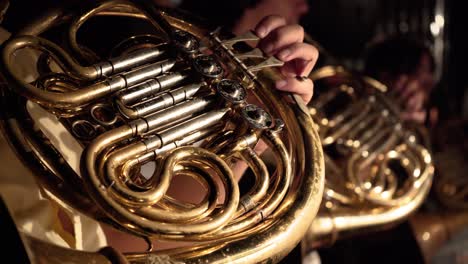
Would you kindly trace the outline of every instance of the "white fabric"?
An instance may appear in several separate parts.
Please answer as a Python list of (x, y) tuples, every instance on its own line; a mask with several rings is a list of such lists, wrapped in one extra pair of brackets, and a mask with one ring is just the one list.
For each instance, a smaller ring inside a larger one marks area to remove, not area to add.
[[(19, 231), (21, 231), (35, 237), (51, 243), (65, 247), (82, 250), (95, 251), (106, 245), (106, 236), (97, 222), (77, 212), (60, 207), (54, 202), (44, 197), (37, 185), (32, 174), (18, 159), (9, 147), (2, 135), (0, 141), (0, 193), (10, 211)], [(62, 223), (59, 219), (58, 214), (59, 210), (63, 210), (64, 214), (72, 224), (74, 235), (64, 230)]]

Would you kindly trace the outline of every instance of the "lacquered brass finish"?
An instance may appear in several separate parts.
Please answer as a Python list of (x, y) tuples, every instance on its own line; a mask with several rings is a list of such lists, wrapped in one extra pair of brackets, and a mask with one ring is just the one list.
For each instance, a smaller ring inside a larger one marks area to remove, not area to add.
[[(25, 244), (30, 248), (32, 259), (51, 258), (50, 262), (83, 263), (79, 260), (99, 263), (145, 263), (163, 259), (187, 263), (229, 263), (278, 262), (300, 241), (318, 210), (323, 191), (324, 177), (322, 152), (319, 138), (310, 115), (298, 97), (281, 94), (273, 88), (279, 72), (272, 68), (282, 64), (277, 59), (266, 57), (257, 50), (250, 51), (240, 42), (258, 38), (252, 34), (231, 39), (221, 31), (195, 25), (188, 18), (156, 8), (151, 1), (130, 2), (117, 0), (99, 3), (89, 8), (51, 10), (24, 29), (21, 36), (13, 36), (2, 48), (2, 73), (8, 84), (2, 91), (2, 126), (6, 136), (38, 178), (42, 185), (63, 202), (89, 216), (135, 235), (155, 239), (191, 242), (192, 245), (167, 250), (107, 255), (102, 252), (94, 253), (64, 251), (25, 236)], [(121, 53), (109, 59), (85, 46), (87, 42), (77, 40), (78, 31), (93, 19), (120, 16), (145, 21), (156, 30), (141, 41), (134, 36), (121, 42), (135, 45), (120, 45)], [(173, 178), (182, 175), (188, 176), (198, 181), (206, 190), (204, 198), (197, 202), (180, 201), (166, 194)], [(245, 162), (254, 172), (257, 183), (241, 197), (232, 166), (239, 161)], [(37, 65), (38, 75), (32, 83), (16, 70), (16, 57), (22, 50), (36, 50), (40, 59), (30, 58), (30, 65)], [(78, 57), (71, 57), (71, 52), (43, 37), (42, 33), (63, 24), (68, 25), (69, 46)], [(270, 175), (263, 161), (253, 149), (260, 139), (271, 148), (277, 163), (276, 173)], [(149, 177), (141, 174), (141, 166), (154, 161), (157, 168)], [(260, 106), (250, 104), (249, 97), (255, 97)]]
[(315, 71), (310, 76), (315, 82), (315, 98), (308, 107), (318, 127), (324, 147), (326, 170), (326, 181), (323, 201), (318, 215), (314, 220), (304, 240), (305, 250), (331, 244), (338, 239), (386, 227), (408, 218), (424, 201), (431, 187), (434, 168), (431, 155), (418, 138), (416, 134), (400, 121), (398, 105), (392, 102), (385, 86), (376, 80), (346, 71), (344, 68), (328, 66)]

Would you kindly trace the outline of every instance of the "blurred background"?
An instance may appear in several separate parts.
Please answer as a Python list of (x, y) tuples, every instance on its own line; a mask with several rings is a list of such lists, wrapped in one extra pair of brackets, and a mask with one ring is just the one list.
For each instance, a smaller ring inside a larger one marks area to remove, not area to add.
[(425, 0), (381, 0), (377, 1), (365, 0), (354, 0), (350, 1), (342, 0), (311, 0), (309, 4), (309, 12), (302, 18), (301, 23), (309, 34), (334, 56), (347, 66), (359, 70), (363, 67), (363, 53), (368, 45), (388, 36), (398, 34), (410, 34), (416, 36), (431, 47), (436, 63), (435, 77), (438, 82), (437, 87), (434, 92), (438, 94), (441, 106), (442, 119), (454, 118), (463, 116), (467, 118), (465, 93), (468, 85), (468, 81), (465, 77), (465, 64), (468, 58), (467, 39), (464, 29), (468, 24), (463, 1)]
[[(326, 51), (326, 56), (332, 56), (334, 60), (328, 63), (337, 63), (358, 71), (363, 71), (365, 50), (374, 43), (393, 35), (411, 35), (425, 43), (431, 49), (435, 62), (434, 78), (436, 82), (430, 98), (431, 103), (439, 108), (438, 124), (431, 131), (434, 155), (436, 159), (436, 171), (440, 174), (444, 173), (466, 178), (466, 167), (468, 156), (466, 149), (460, 153), (461, 160), (447, 154), (462, 145), (466, 145), (468, 139), (466, 121), (468, 117), (468, 80), (466, 76), (466, 63), (468, 59), (468, 40), (464, 30), (468, 24), (465, 1), (427, 0), (311, 0), (309, 4), (309, 12), (300, 19), (305, 29)], [(352, 239), (339, 241), (331, 247), (319, 250), (322, 263), (422, 263), (422, 257), (410, 227), (409, 223), (402, 223), (394, 228), (379, 232), (370, 236), (359, 236)], [(468, 263), (468, 229), (465, 228), (446, 244), (435, 250), (433, 258), (428, 261), (431, 263)], [(436, 142), (438, 138), (452, 138), (452, 143), (442, 146)], [(430, 206), (431, 202), (426, 202), (423, 210)], [(432, 192), (428, 201), (434, 196)]]

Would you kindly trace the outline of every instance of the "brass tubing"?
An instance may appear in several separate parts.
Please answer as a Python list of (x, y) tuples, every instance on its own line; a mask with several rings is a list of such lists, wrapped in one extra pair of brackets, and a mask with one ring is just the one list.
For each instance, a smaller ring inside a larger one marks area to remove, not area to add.
[(7, 70), (8, 77), (13, 79), (18, 85), (14, 87), (19, 90), (18, 92), (31, 100), (47, 107), (71, 109), (84, 105), (96, 99), (104, 96), (116, 90), (122, 89), (141, 81), (151, 76), (155, 76), (170, 68), (174, 64), (163, 62), (147, 66), (142, 69), (138, 69), (121, 76), (114, 77), (106, 81), (93, 84), (87, 87), (65, 93), (57, 93), (39, 89), (30, 84), (25, 82), (14, 70), (14, 54), (17, 50), (28, 47), (32, 47), (37, 48), (47, 53), (54, 58), (61, 68), (71, 75), (75, 75), (80, 78), (92, 80), (96, 79), (100, 77), (100, 73), (95, 67), (82, 67), (64, 51), (60, 47), (45, 39), (27, 36), (12, 39), (6, 43), (2, 53), (3, 62)]
[[(379, 131), (377, 135), (370, 139), (369, 142), (365, 142), (359, 150), (358, 152), (362, 152), (367, 151), (368, 155), (365, 155), (360, 161), (360, 167), (366, 167), (370, 165), (378, 156), (380, 154), (389, 150), (391, 146), (395, 146), (399, 139), (397, 133), (398, 127), (389, 126), (391, 127), (386, 127)], [(350, 160), (356, 161), (360, 159), (359, 154), (354, 154)], [(351, 164), (352, 162), (347, 163)]]
[(100, 77), (99, 73), (94, 66), (84, 67), (80, 65), (67, 53), (57, 45), (50, 41), (39, 37), (27, 36), (19, 36), (8, 40), (4, 45), (2, 52), (2, 60), (9, 73), (16, 77), (16, 81), (21, 81), (21, 78), (17, 77), (13, 69), (12, 64), (14, 61), (13, 56), (16, 51), (25, 48), (34, 48), (46, 53), (54, 59), (64, 71), (78, 78), (89, 80), (93, 80)]
[[(320, 124), (324, 127), (322, 128), (327, 128), (326, 133), (327, 136), (323, 139), (322, 143), (324, 146), (329, 145), (334, 143), (337, 139), (334, 135), (328, 135), (332, 132), (328, 132), (336, 127), (338, 128), (334, 130), (339, 129), (339, 125), (343, 122), (345, 122), (347, 118), (351, 118), (349, 117), (354, 113), (354, 109), (351, 108), (356, 108), (360, 110), (365, 109), (365, 104), (358, 102), (350, 108), (345, 109), (342, 113), (338, 113), (329, 119), (330, 120), (323, 118), (328, 121), (327, 124)], [(336, 135), (336, 130), (335, 133)]]
[[(228, 262), (233, 263), (253, 263), (265, 261), (277, 262), (289, 252), (300, 240), (304, 233), (301, 231), (308, 228), (319, 208), (319, 204), (315, 198), (320, 200), (323, 192), (323, 182), (324, 171), (315, 171), (305, 168), (304, 175), (298, 183), (298, 189), (288, 194), (280, 207), (275, 211), (269, 226), (256, 234), (254, 240), (245, 238), (231, 243), (222, 249), (206, 255), (184, 261), (189, 264), (206, 262), (213, 263), (221, 263), (226, 262), (226, 252), (230, 253)], [(303, 128), (301, 138), (308, 147), (311, 142), (318, 139), (318, 134), (311, 129), (313, 126), (310, 116), (295, 108), (295, 113), (301, 128)], [(311, 164), (316, 164), (323, 163), (323, 159), (321, 148), (306, 148), (304, 155), (308, 157), (312, 157)], [(298, 221), (298, 215), (305, 211), (310, 212), (302, 217), (301, 221)], [(292, 242), (291, 245), (284, 245), (285, 240)], [(191, 252), (200, 252), (202, 250), (194, 250)]]
[(215, 126), (197, 131), (181, 139), (171, 143), (165, 145), (160, 148), (150, 152), (148, 152), (134, 159), (127, 161), (126, 165), (122, 169), (122, 177), (126, 179), (130, 178), (131, 172), (131, 168), (138, 164), (142, 164), (154, 159), (159, 156), (166, 154), (170, 151), (178, 147), (183, 145), (192, 144), (207, 137), (212, 135), (214, 131), (222, 128), (219, 123)]
[[(304, 240), (305, 248), (310, 249), (333, 244), (337, 239), (377, 230), (391, 225), (405, 219), (421, 205), (430, 190), (434, 169), (429, 152), (421, 146), (400, 122), (398, 106), (385, 97), (386, 87), (374, 80), (346, 72), (342, 68), (326, 67), (310, 75), (315, 81), (332, 77), (332, 88), (323, 92), (317, 100), (321, 107), (316, 107), (316, 100), (309, 107), (309, 111), (321, 121), (320, 126), (325, 144), (339, 143), (331, 151), (337, 150), (341, 156), (332, 156), (338, 160), (327, 161), (327, 165), (331, 164), (331, 174), (336, 178), (342, 177), (342, 181), (333, 178), (327, 181), (324, 197), (327, 200), (305, 236)], [(340, 93), (338, 87), (342, 87), (341, 92), (349, 94), (351, 103), (344, 105), (342, 110), (330, 117), (325, 112), (327, 104), (334, 103), (333, 98)], [(393, 169), (394, 161), (403, 171), (404, 181), (400, 182), (400, 168)], [(352, 93), (344, 88), (353, 86)], [(336, 81), (344, 84), (337, 87)], [(344, 170), (339, 164), (345, 164)]]
[[(112, 83), (112, 80), (119, 77), (125, 81), (125, 83), (122, 88), (130, 88), (135, 85), (139, 84), (151, 78), (155, 78), (158, 82), (161, 89), (163, 89), (172, 86), (186, 77), (179, 73), (174, 74), (166, 76), (155, 77), (171, 69), (175, 64), (175, 60), (168, 59), (164, 61), (154, 63), (143, 66), (134, 70), (129, 71), (116, 76), (117, 77), (110, 77), (109, 83)], [(117, 89), (113, 89), (114, 92)]]
[(149, 80), (130, 88), (129, 90), (124, 92), (118, 96), (118, 100), (122, 105), (127, 105), (136, 101), (136, 100), (144, 98), (150, 95), (155, 94), (168, 89), (179, 83), (187, 77), (187, 74), (177, 73), (173, 73), (173, 74), (162, 76)]
[(36, 82), (36, 86), (45, 90), (54, 91), (66, 92), (75, 90), (82, 85), (79, 81), (73, 79), (65, 75), (61, 74), (55, 74), (52, 76), (48, 76), (47, 78), (39, 79)]
[(410, 181), (411, 185), (409, 192), (394, 200), (373, 200), (371, 196), (365, 198), (383, 206), (369, 209), (362, 209), (358, 212), (346, 210), (324, 213), (326, 212), (319, 213), (318, 217), (314, 220), (305, 238), (305, 243), (310, 247), (318, 247), (323, 246), (341, 236), (345, 237), (351, 233), (360, 232), (360, 230), (371, 230), (378, 227), (393, 223), (406, 218), (420, 206), (425, 199), (431, 187), (434, 170), (429, 152), (425, 149), (419, 146), (415, 146), (415, 153), (421, 158), (424, 165), (420, 178), (415, 181)]
[(159, 256), (169, 256), (174, 257), (170, 259), (174, 259), (176, 255), (176, 257), (180, 259), (193, 258), (197, 256), (197, 253), (194, 253), (195, 250), (203, 252), (205, 254), (209, 254), (212, 252), (222, 249), (226, 243), (212, 244), (214, 243), (208, 243), (206, 244), (194, 245), (190, 247), (184, 247), (174, 248), (163, 250), (150, 252), (138, 253), (137, 252), (125, 253), (125, 257), (129, 260), (130, 263), (139, 264), (146, 263), (148, 259), (155, 256), (156, 260)]
[(377, 209), (364, 209), (357, 212), (350, 211), (334, 212), (330, 213), (320, 212), (313, 222), (304, 238), (304, 241), (308, 248), (315, 248), (331, 244), (339, 237), (346, 237), (350, 233), (355, 233), (364, 232), (396, 222), (406, 218), (412, 213), (421, 205), (429, 191), (431, 186), (432, 178), (429, 177), (427, 181), (423, 182), (416, 196), (409, 202), (393, 207), (385, 207)]
[(347, 132), (346, 137), (353, 140), (353, 142), (357, 142), (361, 143), (362, 139), (359, 137), (363, 135), (368, 131), (371, 130), (374, 126), (378, 126), (379, 122), (379, 121), (382, 117), (380, 113), (376, 113), (374, 114), (370, 113), (367, 117), (357, 124)]
[[(143, 207), (137, 210), (137, 213), (148, 218), (153, 215), (153, 218), (169, 221), (179, 221), (191, 219), (198, 217), (203, 217), (214, 209), (216, 205), (216, 199), (214, 202), (210, 199), (205, 203), (201, 203), (195, 207), (191, 204), (183, 203), (170, 199), (166, 196), (157, 204), (163, 208), (175, 210), (174, 214), (167, 214), (166, 210), (160, 210), (157, 208), (147, 208)], [(183, 145), (192, 143), (206, 137), (219, 127), (215, 126), (210, 128), (200, 130), (176, 142), (166, 145), (159, 149), (143, 154), (137, 158), (128, 160), (122, 168), (121, 174), (124, 179), (130, 178), (130, 172), (133, 167), (146, 162), (160, 155), (162, 155), (174, 149), (179, 145)], [(205, 175), (202, 176), (210, 187), (206, 190), (213, 190), (212, 195), (218, 192), (218, 186), (212, 181), (212, 175), (204, 172), (204, 171), (194, 167), (190, 167), (190, 169), (184, 169), (179, 173), (184, 173), (185, 170), (195, 171), (196, 175)], [(183, 213), (177, 213), (184, 207)], [(152, 214), (157, 214), (158, 216), (156, 217)]]
[[(162, 147), (151, 152), (146, 154), (148, 158), (153, 158), (158, 156), (163, 155), (176, 148), (183, 145), (195, 143), (195, 142), (210, 136), (216, 131), (222, 129), (222, 123), (218, 123), (212, 127), (198, 131), (195, 132), (181, 139), (175, 141), (169, 144), (167, 144)], [(142, 157), (138, 157), (138, 162), (142, 162), (144, 161)]]
[(78, 31), (84, 23), (97, 14), (110, 9), (118, 7), (123, 7), (134, 8), (131, 2), (116, 0), (108, 1), (99, 3), (93, 8), (81, 15), (76, 17), (72, 22), (68, 32), (68, 37), (71, 48), (80, 55), (85, 58), (91, 58), (95, 56), (94, 54), (90, 54), (88, 50), (83, 50), (80, 46), (77, 41), (77, 33)]
[[(216, 152), (225, 157), (229, 157), (234, 156), (242, 158), (241, 152), (256, 145), (259, 139), (258, 133), (259, 135), (261, 132), (250, 131), (243, 133), (239, 133), (237, 137), (227, 138), (221, 137), (216, 139), (215, 142), (221, 145), (226, 144), (221, 149), (216, 148)], [(223, 140), (226, 139), (226, 142), (218, 141), (219, 140)], [(246, 124), (242, 124), (241, 126)]]
[[(225, 256), (228, 251), (230, 255), (229, 262), (237, 263), (254, 262), (260, 261), (273, 252), (279, 258), (271, 259), (275, 263), (293, 247), (282, 248), (285, 234), (288, 234), (288, 238), (297, 241), (301, 238), (300, 232), (297, 231), (307, 227), (310, 222), (304, 221), (297, 222), (296, 215), (299, 211), (304, 210), (304, 207), (311, 209), (314, 213), (318, 208), (318, 204), (308, 203), (302, 203), (312, 197), (321, 197), (324, 185), (319, 184), (323, 176), (323, 171), (318, 173), (306, 170), (306, 177), (302, 178), (303, 182), (298, 184), (299, 191), (291, 193), (284, 198), (292, 202), (285, 201), (275, 212), (271, 221), (266, 221), (254, 227), (249, 231), (256, 232), (263, 231), (256, 236), (256, 241), (253, 241), (245, 239), (246, 235), (234, 235), (227, 237), (216, 239), (217, 243), (222, 243), (222, 241), (228, 241), (237, 237), (240, 241), (230, 243), (222, 250), (216, 250), (208, 254), (203, 250), (192, 250), (193, 254), (192, 258), (189, 260), (184, 259), (184, 262), (189, 263), (207, 262), (212, 263), (225, 262)], [(317, 139), (318, 135), (313, 131), (309, 129), (313, 126), (309, 116), (305, 117), (302, 111), (295, 112), (299, 118), (301, 126), (309, 128), (304, 131), (304, 135), (300, 137), (306, 145), (308, 140), (313, 138)], [(314, 158), (312, 162), (314, 165), (318, 161), (323, 159), (320, 149), (305, 149), (305, 152), (312, 151)], [(278, 233), (278, 228), (270, 228), (274, 224), (277, 226), (287, 226), (288, 229)], [(255, 255), (250, 255), (253, 248), (256, 253)], [(305, 156), (312, 154), (310, 153), (304, 153)], [(289, 226), (294, 222), (294, 227)], [(307, 172), (312, 173), (307, 176)], [(173, 256), (177, 259), (179, 256)], [(183, 255), (184, 258), (188, 256)]]
[(172, 177), (173, 170), (180, 161), (187, 159), (198, 159), (198, 157), (204, 157), (199, 161), (212, 168), (219, 175), (226, 175), (226, 179), (221, 178), (226, 189), (226, 207), (217, 217), (208, 222), (198, 223), (188, 226), (184, 224), (155, 222), (135, 215), (130, 212), (116, 201), (110, 196), (107, 189), (102, 184), (95, 168), (95, 160), (97, 160), (99, 155), (108, 145), (109, 139), (97, 137), (99, 140), (93, 141), (85, 151), (84, 159), (83, 163), (85, 167), (83, 172), (86, 185), (91, 195), (100, 206), (116, 221), (139, 233), (150, 235), (159, 234), (189, 234), (204, 233), (210, 230), (215, 230), (221, 227), (225, 224), (233, 217), (238, 205), (239, 199), (239, 191), (232, 172), (226, 164), (217, 156), (202, 149), (190, 147), (182, 147), (175, 150), (166, 159), (161, 171), (162, 173), (161, 178)]
[(411, 172), (415, 171), (406, 169), (408, 174), (409, 174), (409, 178), (407, 184), (405, 192), (401, 194), (397, 197), (392, 197), (392, 199), (383, 199), (376, 197), (371, 196), (373, 195), (366, 195), (366, 199), (382, 205), (389, 206), (399, 206), (412, 200), (418, 194), (420, 185), (430, 177), (431, 173), (431, 168), (428, 163), (421, 169), (420, 176), (416, 179), (412, 179), (413, 176)]
[(162, 173), (167, 178), (160, 178), (155, 187), (143, 192), (137, 192), (130, 189), (126, 186), (123, 180), (119, 176), (121, 171), (119, 169), (124, 163), (133, 158), (171, 143), (176, 139), (183, 138), (182, 136), (210, 127), (215, 127), (216, 123), (220, 122), (223, 117), (227, 112), (227, 108), (203, 114), (168, 130), (160, 134), (155, 134), (151, 143), (142, 142), (138, 142), (113, 151), (106, 158), (105, 168), (106, 176), (101, 176), (101, 179), (107, 179), (112, 187), (109, 191), (120, 203), (133, 206), (150, 206), (158, 202), (168, 190), (170, 182), (170, 177), (173, 175)]
[(145, 20), (149, 20), (149, 18), (142, 13), (137, 13), (140, 10), (136, 10), (134, 11), (138, 11), (135, 13), (130, 10), (126, 11), (122, 11), (118, 10), (120, 11), (103, 11), (97, 14), (97, 15), (104, 16), (123, 16), (141, 19)]
[[(379, 200), (378, 204), (384, 204), (380, 201), (386, 201), (391, 199), (396, 193), (398, 189), (398, 184), (397, 177), (394, 172), (389, 172), (387, 176), (384, 172), (383, 172), (381, 178), (382, 176), (382, 181), (385, 181), (386, 187), (384, 190), (382, 187), (382, 191), (377, 195), (380, 196), (375, 199), (375, 200)], [(381, 171), (385, 171), (382, 167)]]
[(268, 145), (271, 149), (275, 156), (276, 161), (278, 165), (277, 169), (276, 178), (279, 175), (284, 175), (278, 182), (278, 186), (274, 185), (277, 189), (268, 201), (267, 203), (261, 204), (262, 208), (262, 217), (266, 218), (275, 210), (284, 198), (288, 191), (292, 181), (292, 170), (291, 165), (288, 161), (290, 157), (285, 146), (280, 137), (279, 133), (270, 130), (263, 132), (262, 138)]
[[(366, 197), (371, 201), (384, 205), (389, 206), (399, 206), (404, 203), (411, 201), (414, 197), (418, 195), (419, 189), (422, 183), (428, 181), (428, 178), (432, 177), (434, 167), (431, 166), (430, 162), (422, 161), (422, 166), (420, 166), (420, 171), (419, 176), (415, 179), (410, 179), (415, 176), (411, 173), (415, 170), (407, 170), (408, 175), (411, 178), (407, 181), (406, 192), (402, 193), (397, 197), (395, 197), (391, 200), (379, 199), (375, 199), (372, 197)], [(413, 151), (417, 153), (417, 155), (424, 158), (428, 156), (424, 153), (426, 150), (420, 147), (416, 147)], [(409, 151), (403, 152), (408, 153)]]
[(353, 198), (339, 193), (333, 190), (332, 187), (334, 186), (326, 186), (324, 191), (325, 199), (328, 200), (333, 200), (337, 201), (342, 204), (349, 205), (351, 204), (356, 201), (350, 198)]
[[(374, 180), (375, 182), (374, 184), (379, 187), (383, 189), (380, 193), (380, 194), (384, 199), (393, 196), (393, 195), (397, 189), (397, 179), (393, 171), (387, 169), (389, 157), (388, 152), (387, 154), (384, 161), (380, 164), (376, 174), (377, 174)], [(378, 188), (373, 188), (373, 192), (374, 190)], [(385, 184), (386, 188), (384, 189)], [(388, 196), (386, 197), (383, 196)]]
[[(343, 113), (342, 115), (331, 118), (331, 122), (336, 123), (335, 127), (330, 129), (330, 135), (324, 140), (325, 144), (328, 144), (328, 138), (331, 138), (335, 140), (342, 137), (350, 130), (356, 126), (366, 118), (369, 114), (370, 106), (366, 104), (360, 105), (362, 104), (357, 104), (347, 109), (348, 113)], [(344, 123), (346, 124), (341, 124), (342, 121), (345, 121), (345, 117), (352, 115), (357, 112), (359, 116), (355, 116), (351, 121)]]
[(376, 123), (374, 123), (372, 127), (368, 130), (362, 134), (362, 136), (358, 139), (360, 143), (360, 146), (371, 140), (378, 132), (384, 129), (386, 124), (385, 123), (383, 119), (384, 118), (379, 118)]
[(177, 174), (187, 175), (195, 179), (198, 179), (198, 182), (202, 183), (208, 192), (204, 199), (196, 205), (192, 203), (183, 203), (176, 200), (170, 199), (166, 196), (157, 204), (162, 208), (152, 207), (143, 207), (136, 209), (136, 214), (146, 218), (169, 222), (184, 222), (188, 224), (188, 222), (194, 222), (197, 220), (203, 219), (212, 213), (217, 206), (217, 198), (216, 194), (220, 191), (212, 175), (195, 166), (188, 165), (177, 171)]
[(239, 154), (252, 170), (255, 177), (255, 185), (250, 189), (248, 193), (241, 198), (240, 202), (241, 210), (237, 212), (242, 214), (256, 207), (256, 206), (266, 194), (269, 186), (270, 179), (268, 170), (265, 164), (251, 148), (247, 148), (239, 153)]
[(367, 196), (371, 197), (375, 197), (375, 199), (388, 199), (392, 197), (397, 189), (398, 185), (396, 178), (392, 170), (388, 169), (388, 163), (390, 159), (388, 153), (386, 154), (384, 159), (379, 164), (378, 168), (374, 167), (371, 170), (370, 175), (365, 177), (363, 186), (367, 192)]
[[(298, 241), (302, 238), (302, 234), (301, 230), (307, 229), (315, 213), (318, 209), (319, 204), (308, 200), (313, 197), (320, 198), (323, 191), (323, 185), (319, 184), (323, 176), (323, 171), (317, 173), (307, 170), (305, 176), (298, 184), (298, 191), (289, 192), (282, 204), (270, 217), (260, 224), (258, 224), (250, 229), (248, 234), (237, 234), (229, 237), (223, 236), (216, 240), (216, 244), (210, 243), (205, 247), (189, 249), (191, 254), (179, 253), (188, 250), (180, 249), (168, 254), (187, 263), (223, 263), (227, 262), (232, 263), (254, 263), (268, 260), (275, 263), (288, 253), (296, 243), (286, 247), (284, 243), (285, 239), (289, 239), (294, 241)], [(318, 136), (315, 131), (311, 130), (312, 125), (312, 121), (309, 116), (306, 117), (304, 113), (297, 110), (296, 113), (299, 119), (300, 126), (305, 128), (303, 136), (304, 144), (308, 144), (309, 140), (316, 140)], [(313, 157), (312, 163), (323, 161), (323, 157), (319, 148), (314, 148), (310, 149), (305, 149), (304, 155)], [(303, 216), (311, 218), (304, 221), (297, 221), (297, 214), (304, 211), (307, 207), (312, 214), (307, 214)], [(142, 254), (138, 257), (133, 254), (127, 254), (128, 258), (133, 260), (138, 259), (142, 260)], [(220, 243), (234, 239), (236, 240), (218, 249)], [(255, 240), (247, 239), (250, 233), (255, 233)], [(206, 250), (206, 247), (210, 248), (214, 246), (217, 250)], [(272, 253), (275, 257), (269, 257)], [(226, 256), (230, 257), (226, 260)]]
[(269, 217), (282, 201), (289, 187), (292, 176), (290, 164), (287, 161), (289, 158), (285, 147), (278, 135), (269, 131), (265, 131), (263, 139), (271, 147), (277, 161), (277, 175), (284, 175), (284, 177), (273, 177), (274, 183), (269, 189), (267, 194), (257, 206), (231, 224), (227, 225), (220, 231), (218, 235), (223, 236), (229, 236), (254, 226), (263, 220)]
[[(375, 160), (377, 155), (383, 151), (387, 151), (389, 146), (393, 145), (397, 138), (393, 133), (393, 129), (391, 127), (381, 131), (371, 139), (371, 141), (363, 145), (358, 149), (355, 152), (348, 160), (346, 166), (346, 176), (352, 184), (356, 186), (353, 187), (358, 187), (362, 186), (362, 182), (358, 173), (358, 169), (355, 167), (365, 167), (365, 162), (369, 163), (374, 160)], [(391, 137), (381, 145), (377, 144), (383, 139), (387, 139), (387, 137)], [(379, 152), (373, 151), (370, 148), (375, 147), (380, 150)], [(358, 195), (361, 195), (361, 189), (356, 190)], [(357, 163), (364, 158), (364, 161)], [(368, 154), (363, 156), (363, 155), (364, 152)]]
[(196, 83), (183, 86), (168, 92), (161, 94), (142, 103), (140, 103), (134, 106), (128, 106), (121, 101), (119, 97), (121, 96), (117, 97), (116, 103), (119, 108), (120, 112), (130, 119), (134, 119), (136, 118), (145, 116), (163, 109), (167, 108), (176, 104), (187, 100), (193, 97), (198, 90), (202, 87), (202, 83)]
[(135, 129), (138, 130), (137, 135), (144, 135), (145, 133), (155, 129), (160, 128), (177, 120), (183, 119), (190, 116), (200, 112), (204, 110), (211, 109), (216, 101), (214, 96), (208, 96), (203, 98), (197, 98), (187, 101), (181, 103), (158, 112), (153, 114), (146, 117), (135, 120), (132, 124), (135, 124)]
[(215, 153), (220, 153), (221, 150), (234, 139), (236, 134), (233, 130), (227, 130), (229, 131), (224, 131), (221, 133), (219, 133), (215, 136), (214, 136), (204, 143), (203, 147)]
[[(227, 108), (218, 109), (201, 115), (191, 120), (186, 121), (175, 127), (164, 131), (159, 134), (163, 146), (164, 145), (169, 144), (177, 140), (181, 139), (186, 135), (193, 133), (200, 129), (204, 129), (210, 126), (215, 127), (215, 125), (223, 119), (231, 110)], [(151, 144), (146, 144), (149, 146)]]
[(367, 104), (366, 100), (358, 100), (358, 101), (352, 104), (342, 112), (338, 112), (331, 117), (330, 119), (330, 123), (332, 123), (334, 127), (337, 126), (348, 119), (354, 115), (356, 115), (356, 113), (361, 114), (363, 109), (368, 109), (371, 107)]
[[(188, 228), (173, 224), (162, 224), (158, 225), (146, 219), (141, 219), (133, 215), (115, 201), (109, 196), (107, 188), (102, 189), (103, 185), (99, 182), (99, 178), (94, 170), (94, 162), (103, 150), (113, 145), (125, 137), (119, 135), (122, 130), (127, 131), (125, 135), (132, 133), (139, 133), (145, 130), (133, 129), (130, 127), (126, 127), (111, 131), (100, 136), (90, 143), (83, 157), (83, 161), (86, 166), (82, 174), (90, 175), (90, 179), (85, 182), (88, 188), (95, 200), (100, 201), (105, 204), (106, 211), (110, 212), (112, 218), (113, 212), (117, 213), (122, 213), (125, 220), (121, 219), (123, 223), (130, 221), (140, 233), (142, 231), (137, 229), (142, 225), (144, 230), (149, 228), (151, 234), (159, 232), (173, 233), (177, 233), (181, 230), (185, 230)], [(237, 210), (238, 198), (238, 190), (236, 191), (237, 186), (233, 189), (230, 177), (229, 181), (225, 183), (230, 197), (227, 209), (220, 213), (218, 218), (209, 223), (200, 223), (197, 228), (191, 230), (196, 233), (199, 232), (205, 232), (211, 229), (219, 228), (227, 218), (231, 218), (235, 210), (229, 208), (235, 206)], [(213, 169), (218, 171), (218, 173), (231, 173), (225, 164), (220, 162), (219, 158), (201, 150), (196, 149), (195, 153), (202, 151), (203, 155), (210, 158), (214, 165)], [(181, 136), (173, 136), (189, 128), (196, 129), (195, 122), (199, 126), (202, 119), (211, 124), (210, 118), (206, 118), (203, 116), (194, 122), (193, 120), (194, 125), (185, 126), (183, 130), (179, 129), (176, 134), (166, 136), (162, 133), (161, 137), (168, 142), (179, 138)], [(178, 158), (167, 159), (170, 161), (166, 161), (162, 177), (171, 177), (172, 168), (178, 162)], [(218, 112), (222, 117), (226, 112), (225, 110)], [(184, 158), (191, 154), (189, 152), (185, 154), (181, 154)], [(237, 198), (232, 194), (233, 193), (237, 194)], [(218, 116), (213, 119), (219, 120)]]
[[(362, 150), (359, 151), (352, 155), (347, 164), (347, 173), (348, 178), (353, 186), (355, 192), (359, 197), (364, 198), (371, 200), (367, 192), (365, 185), (359, 173), (361, 167), (368, 168), (369, 164), (375, 160), (380, 153), (387, 151), (390, 146), (394, 145), (397, 139), (394, 134), (389, 135), (391, 137), (387, 138), (385, 142), (379, 145), (377, 145), (382, 138), (388, 135), (384, 132), (390, 132), (384, 130), (373, 139), (370, 143), (365, 145), (363, 149), (369, 153), (372, 153), (367, 157), (365, 157), (362, 161), (358, 161), (361, 157)], [(373, 146), (377, 146), (377, 149), (370, 151), (369, 149), (373, 147)], [(390, 203), (393, 201), (384, 201)]]

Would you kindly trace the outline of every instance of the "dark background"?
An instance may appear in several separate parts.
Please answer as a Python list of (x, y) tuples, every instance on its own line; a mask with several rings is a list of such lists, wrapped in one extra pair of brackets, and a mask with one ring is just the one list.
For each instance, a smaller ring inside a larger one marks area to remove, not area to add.
[[(437, 62), (437, 71), (439, 83), (435, 91), (437, 103), (441, 108), (441, 119), (448, 119), (462, 117), (463, 96), (468, 87), (467, 69), (468, 55), (468, 43), (466, 31), (468, 24), (467, 7), (466, 1), (434, 0), (316, 0), (309, 0), (310, 12), (302, 19), (301, 23), (309, 34), (327, 50), (348, 66), (359, 70), (362, 66), (362, 55), (366, 47), (374, 40), (386, 35), (410, 33), (417, 36), (434, 49)], [(430, 25), (435, 19), (436, 11), (444, 17), (444, 26), (437, 37), (431, 34)], [(436, 51), (436, 45), (444, 47)]]
[[(363, 54), (370, 43), (386, 35), (410, 33), (417, 36), (430, 46), (436, 57), (436, 71), (438, 83), (434, 90), (432, 97), (433, 103), (439, 107), (440, 113), (440, 124), (455, 119), (468, 119), (464, 98), (465, 94), (468, 89), (468, 40), (467, 36), (468, 18), (466, 1), (446, 0), (309, 0), (310, 12), (300, 21), (306, 31), (331, 54), (337, 58), (342, 64), (357, 70), (361, 70)], [(319, 250), (322, 263), (424, 263), (407, 221), (390, 229), (368, 235), (364, 234), (351, 239), (339, 241), (330, 248), (323, 248)], [(435, 21), (436, 12), (444, 17), (444, 26), (436, 37), (431, 32), (430, 25)], [(434, 259), (434, 263), (454, 263), (454, 257), (440, 255)], [(466, 230), (465, 236), (450, 245), (466, 245)], [(461, 144), (467, 139), (466, 131), (462, 138), (455, 139)]]

